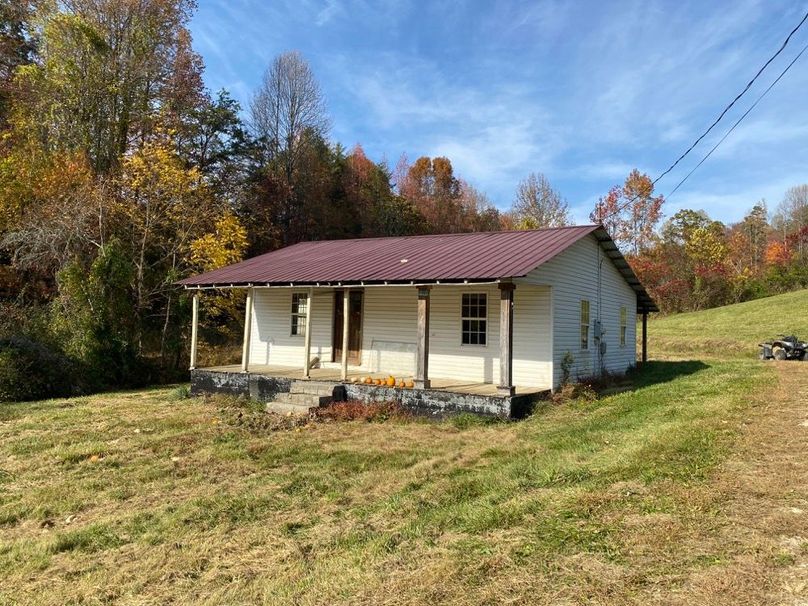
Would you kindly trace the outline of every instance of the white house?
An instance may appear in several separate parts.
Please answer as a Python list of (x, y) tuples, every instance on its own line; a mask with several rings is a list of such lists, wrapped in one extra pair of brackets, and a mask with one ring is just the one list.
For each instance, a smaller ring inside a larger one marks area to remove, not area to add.
[[(636, 363), (635, 313), (645, 317), (657, 308), (601, 225), (589, 225), (537, 230), (379, 238), (301, 243), (182, 281), (187, 289), (248, 288), (242, 365), (208, 370), (233, 375), (240, 373), (297, 379), (318, 379), (353, 385), (359, 378), (394, 377), (396, 381), (413, 382), (414, 389), (505, 398), (545, 392), (559, 386), (566, 356), (571, 379), (597, 375), (604, 371), (621, 374)], [(194, 296), (191, 367), (196, 367), (196, 323), (199, 295)]]

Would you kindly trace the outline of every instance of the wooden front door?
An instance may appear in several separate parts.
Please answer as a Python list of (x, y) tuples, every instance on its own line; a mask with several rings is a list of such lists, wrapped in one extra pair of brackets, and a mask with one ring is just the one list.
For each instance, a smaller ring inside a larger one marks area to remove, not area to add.
[[(361, 358), (361, 338), (363, 303), (363, 292), (358, 290), (348, 291), (349, 300), (348, 347), (348, 363), (356, 365), (360, 364)], [(342, 353), (343, 323), (343, 305), (344, 291), (335, 291), (334, 303), (333, 340), (332, 346), (333, 356), (332, 361), (337, 362), (341, 361)]]

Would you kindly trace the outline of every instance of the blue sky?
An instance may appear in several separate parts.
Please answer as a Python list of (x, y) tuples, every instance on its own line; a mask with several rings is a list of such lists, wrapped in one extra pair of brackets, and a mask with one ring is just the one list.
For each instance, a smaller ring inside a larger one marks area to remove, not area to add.
[[(532, 171), (544, 173), (569, 201), (575, 220), (584, 223), (596, 199), (636, 167), (656, 178), (702, 132), (772, 54), (808, 8), (806, 2), (782, 1), (667, 2), (611, 0), (607, 2), (411, 2), (407, 0), (201, 0), (191, 27), (195, 43), (206, 64), (206, 84), (213, 90), (226, 88), (246, 107), (268, 63), (279, 53), (297, 49), (309, 61), (325, 94), (332, 123), (331, 138), (348, 147), (360, 142), (372, 160), (387, 160), (393, 167), (403, 152), (409, 157), (447, 155), (457, 174), (485, 192), (500, 209), (509, 207), (518, 181)], [(764, 197), (773, 210), (789, 186), (808, 182), (808, 56), (807, 52), (719, 149), (665, 205), (666, 216), (681, 208), (700, 208), (722, 221), (738, 221), (755, 202)], [(808, 41), (807, 23), (738, 105), (680, 167), (658, 184), (658, 191), (666, 195)]]

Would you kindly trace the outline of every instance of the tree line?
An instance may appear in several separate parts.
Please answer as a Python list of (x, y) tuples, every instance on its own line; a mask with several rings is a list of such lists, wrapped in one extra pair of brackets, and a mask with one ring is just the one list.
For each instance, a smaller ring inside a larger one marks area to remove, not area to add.
[[(449, 158), (421, 157), (410, 163), (404, 155), (394, 167), (368, 158), (359, 144), (349, 149), (330, 139), (330, 121), (322, 91), (309, 65), (298, 52), (282, 53), (271, 62), (246, 109), (225, 91), (211, 92), (203, 86), (203, 59), (194, 51), (188, 24), (195, 8), (193, 0), (63, 0), (0, 0), (0, 361), (0, 399), (133, 384), (175, 377), (187, 364), (188, 297), (173, 284), (183, 277), (304, 240), (488, 230), (546, 223), (521, 212), (500, 213), (483, 194), (456, 174)], [(239, 295), (209, 296), (205, 318), (207, 342), (226, 343), (240, 333)], [(523, 196), (536, 196), (547, 183), (533, 176)], [(566, 223), (565, 205), (560, 201), (552, 222)]]
[(699, 310), (739, 302), (808, 287), (808, 184), (791, 187), (774, 210), (770, 211), (765, 199), (753, 204), (740, 221), (728, 224), (712, 219), (705, 210), (681, 209), (662, 222), (665, 197), (655, 194), (653, 180), (634, 169), (621, 186), (616, 186), (598, 200), (590, 216), (591, 221), (604, 225), (625, 255), (632, 268), (664, 313)]
[[(327, 103), (311, 67), (297, 51), (280, 54), (269, 65), (246, 108), (225, 91), (212, 92), (203, 85), (203, 59), (194, 50), (188, 24), (195, 8), (193, 0), (0, 0), (0, 355), (0, 399), (34, 397), (179, 378), (187, 365), (188, 297), (174, 285), (178, 279), (304, 240), (311, 240), (554, 227), (570, 224), (569, 204), (542, 173), (529, 174), (518, 186), (510, 210), (500, 211), (485, 195), (456, 173), (449, 157), (401, 157), (394, 166), (368, 158), (360, 144), (348, 148), (331, 139)], [(770, 223), (764, 209), (737, 226), (721, 226), (698, 211), (679, 212), (658, 230), (663, 202), (647, 176), (636, 171), (600, 199), (591, 217), (607, 226), (665, 310), (691, 309), (805, 284), (805, 195), (786, 204)], [(243, 319), (239, 294), (208, 295), (204, 309), (204, 342), (214, 345), (237, 341)]]

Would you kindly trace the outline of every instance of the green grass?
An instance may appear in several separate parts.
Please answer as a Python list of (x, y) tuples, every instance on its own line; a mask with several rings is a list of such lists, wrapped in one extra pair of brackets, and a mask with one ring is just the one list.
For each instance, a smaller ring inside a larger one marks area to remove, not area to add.
[[(492, 423), (465, 416), (442, 422), (402, 421), (316, 424), (290, 430), (252, 433), (226, 424), (217, 407), (202, 400), (177, 398), (176, 388), (2, 406), (0, 442), (0, 603), (13, 598), (38, 603), (270, 603), (274, 604), (425, 603), (485, 604), (507, 600), (529, 602), (561, 595), (573, 601), (625, 599), (726, 558), (722, 545), (692, 539), (693, 530), (721, 523), (720, 496), (706, 491), (710, 474), (727, 455), (757, 387), (771, 380), (771, 367), (747, 361), (665, 361), (652, 363), (635, 377), (637, 389), (585, 404), (550, 405), (520, 423)], [(651, 530), (662, 516), (666, 521), (666, 536)]]
[(774, 338), (780, 334), (794, 334), (808, 341), (808, 289), (795, 292), (697, 312), (686, 313), (650, 318), (648, 327), (649, 351), (652, 357), (683, 355), (694, 355), (698, 357), (743, 357), (750, 358), (756, 355), (758, 342)]

